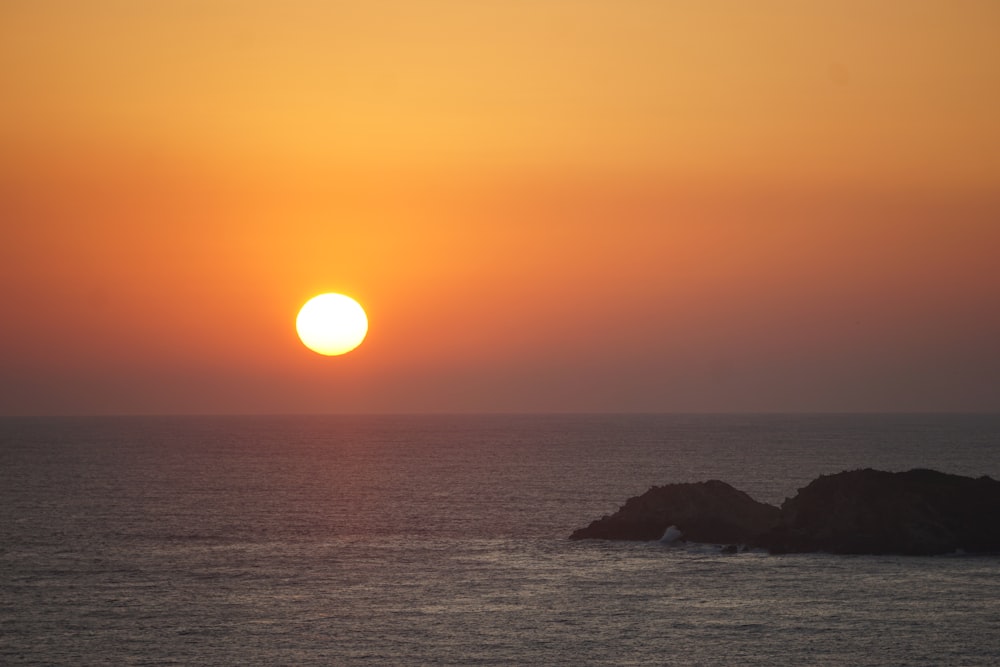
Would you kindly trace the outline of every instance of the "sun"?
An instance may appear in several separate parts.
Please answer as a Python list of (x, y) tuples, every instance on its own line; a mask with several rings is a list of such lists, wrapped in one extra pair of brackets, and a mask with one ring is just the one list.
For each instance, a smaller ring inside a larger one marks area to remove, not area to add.
[(329, 356), (340, 355), (355, 349), (364, 339), (368, 330), (368, 321), (365, 311), (357, 301), (343, 294), (327, 293), (312, 298), (303, 305), (298, 314), (296, 321), (296, 328), (303, 345), (320, 354)]

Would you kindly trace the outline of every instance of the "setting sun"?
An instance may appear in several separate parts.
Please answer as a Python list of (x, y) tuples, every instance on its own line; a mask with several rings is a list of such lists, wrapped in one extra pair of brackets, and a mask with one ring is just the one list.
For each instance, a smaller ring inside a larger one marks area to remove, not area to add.
[(311, 298), (299, 311), (296, 322), (296, 329), (301, 340), (306, 347), (320, 354), (329, 356), (340, 355), (355, 349), (365, 338), (368, 328), (368, 320), (365, 312), (358, 302), (344, 294), (328, 293)]

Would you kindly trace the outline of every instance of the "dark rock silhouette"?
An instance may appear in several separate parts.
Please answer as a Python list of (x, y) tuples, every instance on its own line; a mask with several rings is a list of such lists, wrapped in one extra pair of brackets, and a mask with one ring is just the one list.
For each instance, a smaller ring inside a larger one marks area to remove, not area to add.
[(819, 551), (841, 554), (885, 554), (928, 555), (950, 553), (960, 550), (967, 552), (1000, 552), (1000, 483), (985, 476), (977, 479), (922, 469), (894, 473), (865, 469), (819, 477), (783, 503), (779, 525), (755, 539), (754, 544), (775, 553), (810, 552)]
[(755, 501), (748, 495), (721, 481), (712, 480), (707, 482), (666, 485), (652, 488), (640, 496), (630, 498), (615, 514), (604, 517), (573, 533), (571, 539), (599, 539), (649, 541), (660, 539), (668, 527), (675, 526), (681, 531), (683, 539), (696, 542), (721, 543), (745, 543), (776, 525), (779, 513), (778, 508)]
[(783, 503), (781, 509), (758, 502), (722, 481), (656, 486), (640, 496), (629, 499), (614, 515), (606, 516), (573, 533), (570, 539), (659, 540), (668, 526), (675, 525), (688, 541), (725, 544), (740, 543), (775, 553), (824, 552), (843, 554), (882, 554), (931, 555), (963, 551), (971, 553), (1000, 552), (1000, 482), (987, 477), (973, 478), (920, 469), (896, 473), (864, 469), (819, 477)]

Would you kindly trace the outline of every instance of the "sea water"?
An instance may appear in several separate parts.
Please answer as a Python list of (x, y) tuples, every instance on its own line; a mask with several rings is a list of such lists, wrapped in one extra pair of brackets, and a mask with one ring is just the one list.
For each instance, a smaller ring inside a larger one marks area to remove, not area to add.
[(721, 478), (764, 502), (778, 503), (820, 474), (863, 467), (897, 470), (926, 467), (963, 475), (1000, 477), (1000, 415), (819, 415), (809, 416), (540, 415), (536, 416), (375, 416), (4, 418), (0, 429), (0, 664), (89, 665), (560, 665), (762, 664), (795, 665), (987, 665), (1000, 663), (1000, 556), (932, 557), (724, 554), (710, 545), (569, 541), (567, 535), (656, 484)]

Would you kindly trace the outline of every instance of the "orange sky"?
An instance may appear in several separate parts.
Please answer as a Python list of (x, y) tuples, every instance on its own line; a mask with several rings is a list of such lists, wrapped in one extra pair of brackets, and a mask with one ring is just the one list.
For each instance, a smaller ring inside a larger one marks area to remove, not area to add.
[[(174, 2), (7, 0), (0, 10), (0, 414), (551, 411), (761, 411), (1000, 410), (1000, 4), (991, 1), (809, 2), (522, 0)], [(305, 299), (324, 290), (349, 293), (367, 308), (372, 328), (364, 345), (344, 357), (324, 358), (305, 350), (295, 337), (294, 316)]]

